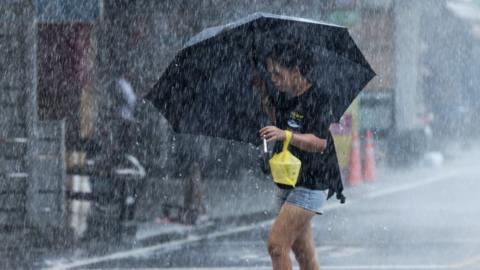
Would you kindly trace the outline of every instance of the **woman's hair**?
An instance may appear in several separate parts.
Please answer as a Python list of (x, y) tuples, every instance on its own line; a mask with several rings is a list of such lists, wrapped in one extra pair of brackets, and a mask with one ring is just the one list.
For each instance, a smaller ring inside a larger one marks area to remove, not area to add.
[(312, 53), (307, 49), (299, 44), (287, 43), (279, 43), (274, 45), (270, 52), (266, 56), (265, 60), (269, 58), (283, 66), (289, 69), (294, 69), (292, 68), (298, 67), (302, 75), (308, 79), (308, 76), (311, 70), (312, 65), (313, 57)]

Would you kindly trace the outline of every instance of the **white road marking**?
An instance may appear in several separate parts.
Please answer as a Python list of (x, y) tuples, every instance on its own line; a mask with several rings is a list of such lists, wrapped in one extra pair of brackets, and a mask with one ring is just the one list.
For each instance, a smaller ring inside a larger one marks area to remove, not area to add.
[[(328, 257), (330, 258), (334, 258), (349, 257), (353, 256), (356, 254), (363, 252), (364, 250), (363, 248), (359, 248), (345, 247), (347, 248), (337, 249), (333, 250), (328, 253)], [(319, 253), (318, 251), (317, 254)]]
[[(335, 266), (321, 265), (321, 269), (344, 270), (429, 270), (437, 270), (454, 269), (456, 268), (448, 265), (337, 265)], [(259, 270), (272, 270), (271, 266), (263, 267), (254, 266), (252, 267), (216, 267), (194, 268), (144, 268), (143, 270), (250, 270), (254, 269)], [(297, 267), (293, 267), (294, 270), (300, 269)], [(102, 268), (102, 270), (107, 270), (109, 269)], [(143, 269), (135, 269), (137, 270), (141, 270)], [(119, 269), (117, 268), (111, 268), (114, 269)]]
[[(248, 231), (260, 227), (270, 226), (274, 220), (268, 220), (259, 223), (243, 226), (228, 229), (224, 231), (216, 232), (203, 236), (197, 236), (193, 235), (186, 238), (186, 239), (169, 242), (146, 247), (113, 253), (108, 255), (83, 259), (67, 263), (60, 263), (44, 269), (53, 270), (58, 270), (69, 269), (117, 259), (123, 259), (128, 257), (143, 256), (147, 253), (162, 250), (166, 250), (178, 247), (182, 245), (209, 239), (213, 239), (225, 236), (232, 235)], [(432, 177), (422, 181), (401, 185), (376, 192), (372, 192), (363, 197), (366, 199), (376, 198), (412, 189), (461, 175), (465, 174), (470, 172), (463, 170), (453, 170), (439, 177)], [(383, 265), (354, 265), (352, 266), (322, 266), (322, 269), (380, 269), (454, 269), (454, 265), (449, 266), (439, 265)], [(348, 204), (353, 204), (352, 199), (343, 204), (330, 204), (323, 207), (324, 212), (343, 207)], [(220, 270), (225, 269), (253, 269), (253, 268), (210, 268), (196, 268), (198, 269), (216, 269)], [(183, 268), (168, 268), (170, 270), (181, 269)], [(260, 269), (256, 267), (255, 269)]]

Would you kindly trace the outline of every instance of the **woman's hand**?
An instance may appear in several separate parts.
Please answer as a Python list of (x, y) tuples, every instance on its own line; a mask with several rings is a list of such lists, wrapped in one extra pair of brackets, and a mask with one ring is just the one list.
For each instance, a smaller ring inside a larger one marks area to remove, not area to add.
[(277, 140), (283, 141), (286, 138), (285, 131), (276, 127), (277, 126), (266, 126), (260, 130), (260, 136), (268, 141)]
[[(313, 153), (317, 152), (322, 153), (326, 149), (327, 143), (326, 139), (322, 139), (313, 134), (305, 134), (295, 133), (294, 137), (292, 133), (290, 144), (303, 151), (308, 152), (313, 152)], [(260, 134), (263, 139), (264, 137), (267, 141), (278, 140), (283, 142), (286, 138), (285, 130), (280, 129), (275, 126), (266, 126), (260, 130)]]

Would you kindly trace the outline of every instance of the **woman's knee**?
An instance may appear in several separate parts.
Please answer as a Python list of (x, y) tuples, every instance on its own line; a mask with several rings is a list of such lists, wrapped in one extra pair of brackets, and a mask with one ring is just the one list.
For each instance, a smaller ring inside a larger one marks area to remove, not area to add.
[(275, 239), (272, 239), (272, 237), (269, 237), (268, 244), (268, 251), (269, 255), (273, 258), (276, 258), (284, 256), (286, 254), (288, 255), (290, 248), (289, 246), (282, 242)]
[(304, 244), (294, 243), (293, 247), (292, 245), (292, 250), (294, 254), (297, 258), (300, 257), (304, 256), (308, 250), (308, 249)]
[(315, 254), (314, 247), (310, 246), (309, 243), (300, 242), (300, 243), (297, 242), (292, 245), (292, 250), (294, 254), (296, 259), (299, 263), (301, 265), (308, 265), (313, 262), (315, 262)]

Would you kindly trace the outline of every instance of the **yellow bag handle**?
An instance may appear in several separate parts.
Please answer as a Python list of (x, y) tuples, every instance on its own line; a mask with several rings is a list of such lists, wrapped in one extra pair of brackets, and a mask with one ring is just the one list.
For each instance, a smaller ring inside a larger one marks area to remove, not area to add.
[(286, 137), (283, 143), (282, 152), (288, 151), (288, 145), (289, 145), (292, 138), (292, 132), (288, 130), (285, 130), (285, 137)]

